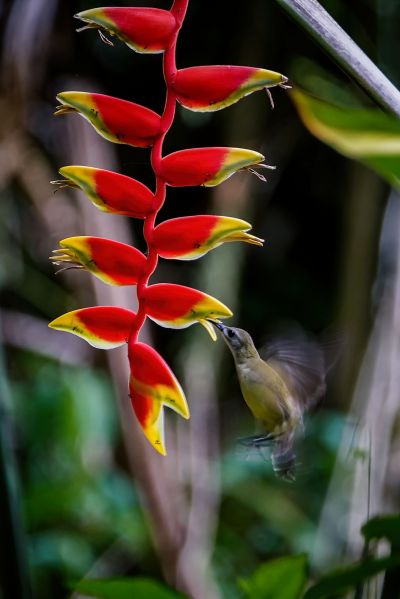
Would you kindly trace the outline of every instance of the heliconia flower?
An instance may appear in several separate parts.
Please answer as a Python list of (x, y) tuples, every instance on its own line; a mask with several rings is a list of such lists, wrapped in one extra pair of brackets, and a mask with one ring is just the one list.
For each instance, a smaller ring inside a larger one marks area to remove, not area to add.
[(246, 96), (257, 90), (271, 88), (277, 86), (287, 88), (287, 77), (279, 73), (264, 69), (252, 67), (240, 66), (212, 65), (208, 66), (197, 66), (178, 70), (173, 86), (178, 100), (184, 107), (194, 111), (206, 112), (219, 110), (231, 105)]
[(83, 166), (66, 166), (58, 170), (65, 179), (51, 182), (60, 188), (67, 187), (79, 188), (84, 191), (96, 207), (101, 211), (144, 219), (152, 209), (154, 194), (142, 183), (127, 176), (107, 170)]
[(165, 283), (150, 285), (145, 289), (141, 298), (141, 304), (150, 318), (161, 326), (169, 328), (185, 328), (197, 322), (204, 326), (214, 341), (216, 338), (214, 328), (207, 319), (217, 319), (231, 317), (232, 313), (230, 309), (218, 300), (213, 297), (193, 288), (175, 284)]
[(136, 314), (129, 310), (123, 308), (111, 306), (98, 306), (75, 310), (62, 315), (49, 323), (49, 327), (55, 329), (72, 333), (84, 339), (91, 345), (100, 349), (111, 349), (122, 345), (128, 341), (130, 331)]
[(61, 103), (57, 108), (55, 115), (60, 115), (72, 112), (77, 112), (91, 123), (100, 135), (112, 142), (140, 147), (151, 147), (160, 130), (160, 116), (152, 110), (138, 104), (121, 99), (102, 94), (76, 91), (58, 93), (57, 98)]
[[(276, 168), (262, 163), (264, 156), (258, 152), (246, 149), (225, 147), (211, 147), (207, 148), (195, 148), (178, 151), (168, 155), (161, 160), (161, 165), (157, 174), (165, 180), (169, 186), (194, 186), (201, 185), (207, 187), (215, 186), (227, 179), (239, 170), (248, 170), (255, 173), (254, 166), (272, 169)], [(262, 175), (256, 173), (261, 179), (266, 180)]]
[(164, 436), (163, 407), (168, 406), (185, 418), (189, 419), (189, 409), (182, 389), (169, 367), (160, 355), (151, 347), (142, 343), (135, 343), (131, 349), (130, 356), (131, 375), (130, 380), (130, 395), (134, 411), (145, 434), (150, 442), (162, 455), (166, 455)]
[(172, 36), (175, 32), (177, 25), (174, 17), (169, 11), (155, 8), (119, 7), (107, 7), (85, 10), (74, 16), (88, 24), (77, 31), (88, 29), (97, 29), (103, 41), (113, 46), (111, 41), (104, 36), (104, 32), (116, 37), (126, 43), (131, 49), (141, 53), (160, 53), (168, 48)]
[(146, 257), (137, 249), (127, 244), (99, 237), (83, 236), (76, 236), (59, 241), (60, 249), (54, 250), (50, 259), (58, 266), (64, 266), (58, 272), (72, 268), (85, 269), (107, 284), (118, 286), (136, 284), (146, 265)]
[(153, 235), (153, 244), (161, 257), (170, 259), (191, 260), (199, 258), (211, 250), (226, 242), (241, 241), (259, 246), (263, 246), (263, 240), (248, 233), (252, 226), (245, 221), (232, 217), (208, 215), (199, 215), (172, 219), (161, 223), (155, 229)]

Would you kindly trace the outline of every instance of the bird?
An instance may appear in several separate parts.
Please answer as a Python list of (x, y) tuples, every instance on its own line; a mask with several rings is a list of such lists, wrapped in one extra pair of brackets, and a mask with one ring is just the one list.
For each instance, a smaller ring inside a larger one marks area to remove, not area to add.
[[(303, 418), (305, 411), (315, 407), (324, 395), (326, 390), (326, 374), (330, 367), (328, 363), (328, 353), (321, 343), (300, 331), (273, 339), (258, 352), (250, 334), (243, 329), (227, 326), (216, 320), (209, 320), (220, 331), (225, 342), (231, 351), (234, 359), (239, 383), (244, 400), (261, 428), (262, 433), (240, 440), (247, 447), (272, 447), (271, 458), (273, 470), (278, 477), (287, 481), (294, 481), (296, 476), (296, 457), (294, 447), (296, 433), (304, 431)], [(329, 341), (325, 345), (329, 350), (335, 343)]]

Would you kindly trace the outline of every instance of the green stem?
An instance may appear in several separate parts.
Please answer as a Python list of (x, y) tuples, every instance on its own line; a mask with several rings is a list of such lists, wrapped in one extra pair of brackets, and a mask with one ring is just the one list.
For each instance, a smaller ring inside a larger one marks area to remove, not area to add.
[(276, 0), (295, 20), (299, 22), (339, 65), (369, 93), (380, 106), (400, 117), (400, 92), (347, 34), (322, 6), (315, 0)]
[(6, 407), (9, 391), (6, 380), (2, 342), (0, 336), (0, 503), (1, 523), (0, 546), (0, 596), (5, 598), (22, 599), (29, 599), (31, 595), (28, 570), (24, 549), (25, 545), (24, 536), (21, 520), (19, 497), (15, 463), (10, 447), (8, 421)]

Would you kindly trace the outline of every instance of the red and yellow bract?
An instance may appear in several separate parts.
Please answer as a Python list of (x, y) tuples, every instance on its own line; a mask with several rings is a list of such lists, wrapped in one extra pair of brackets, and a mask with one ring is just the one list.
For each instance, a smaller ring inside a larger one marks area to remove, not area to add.
[(79, 13), (74, 16), (88, 24), (85, 28), (92, 28), (107, 32), (123, 41), (132, 49), (140, 53), (159, 53), (166, 50), (177, 27), (176, 19), (170, 11), (148, 7), (107, 7), (90, 9)]
[(189, 418), (189, 411), (184, 394), (176, 378), (164, 360), (154, 349), (147, 345), (139, 342), (134, 344), (131, 348), (129, 357), (131, 370), (130, 385), (130, 395), (133, 407), (140, 424), (146, 436), (151, 443), (162, 455), (166, 454), (164, 439), (163, 414), (163, 406), (169, 407), (185, 418)]
[(159, 255), (163, 258), (185, 260), (193, 260), (201, 257), (211, 250), (226, 242), (241, 241), (260, 246), (264, 245), (263, 240), (248, 233), (252, 226), (245, 221), (236, 218), (212, 215), (198, 215), (194, 216), (182, 217), (164, 221), (154, 229), (153, 242)]
[(116, 286), (127, 285), (136, 285), (146, 266), (146, 257), (138, 250), (132, 246), (104, 238), (87, 236), (78, 236), (65, 239), (59, 242), (61, 249), (55, 250), (52, 259), (55, 264), (69, 268), (85, 269), (107, 284)]
[(138, 147), (148, 147), (152, 146), (160, 131), (160, 116), (152, 110), (135, 103), (102, 94), (77, 91), (68, 91), (57, 94), (57, 99), (62, 103), (54, 114), (59, 115), (71, 112), (77, 112), (91, 123), (98, 133), (110, 141), (115, 143), (126, 144)]
[(260, 164), (265, 160), (264, 156), (258, 152), (246, 149), (225, 147), (211, 147), (209, 148), (197, 148), (181, 150), (168, 155), (162, 159), (160, 169), (157, 174), (164, 179), (169, 186), (216, 186), (231, 176), (239, 170)]
[(220, 301), (205, 293), (193, 288), (175, 284), (165, 283), (148, 286), (142, 293), (141, 301), (149, 317), (163, 327), (172, 328), (185, 328), (198, 322), (204, 326), (214, 340), (215, 338), (215, 332), (213, 326), (209, 323), (207, 319), (218, 319), (232, 317), (232, 311)]
[(178, 70), (173, 86), (177, 95), (177, 99), (184, 107), (194, 111), (206, 112), (219, 110), (231, 105), (253, 92), (261, 89), (284, 85), (289, 80), (280, 73), (260, 68), (241, 66), (209, 65), (211, 66), (199, 66)]
[(136, 314), (132, 311), (123, 308), (110, 306), (99, 306), (80, 309), (69, 312), (55, 319), (49, 323), (49, 327), (55, 329), (72, 333), (84, 339), (91, 345), (100, 349), (111, 349), (127, 343), (132, 325), (133, 325)]
[(125, 175), (102, 169), (84, 166), (64, 166), (58, 172), (67, 179), (53, 182), (61, 187), (76, 187), (84, 191), (95, 206), (104, 212), (118, 214), (143, 219), (150, 213), (154, 196), (150, 189), (140, 182)]

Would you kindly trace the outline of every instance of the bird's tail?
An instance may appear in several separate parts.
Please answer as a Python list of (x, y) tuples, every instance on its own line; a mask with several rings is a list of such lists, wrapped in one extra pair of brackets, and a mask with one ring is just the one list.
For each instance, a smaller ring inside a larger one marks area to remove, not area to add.
[(296, 465), (296, 456), (294, 452), (293, 443), (277, 443), (271, 455), (271, 460), (273, 469), (277, 477), (292, 483), (295, 479)]

